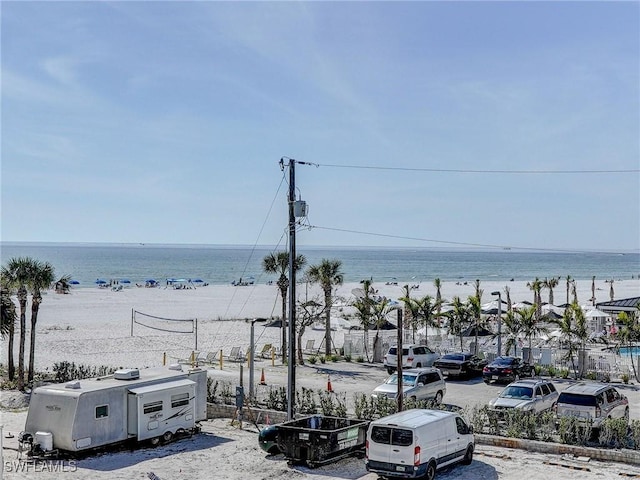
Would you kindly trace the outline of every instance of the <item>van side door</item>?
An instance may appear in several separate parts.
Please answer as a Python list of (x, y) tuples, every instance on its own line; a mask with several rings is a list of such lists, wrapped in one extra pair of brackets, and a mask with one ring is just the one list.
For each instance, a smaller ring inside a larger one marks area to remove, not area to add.
[(446, 423), (452, 427), (447, 431), (450, 436), (448, 443), (447, 454), (448, 461), (456, 461), (462, 458), (465, 454), (469, 441), (470, 430), (463, 418), (456, 416)]

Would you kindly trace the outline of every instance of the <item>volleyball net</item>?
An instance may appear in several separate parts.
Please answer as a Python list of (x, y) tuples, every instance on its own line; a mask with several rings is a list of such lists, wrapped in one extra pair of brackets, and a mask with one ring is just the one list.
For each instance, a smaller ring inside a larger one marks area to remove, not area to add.
[(134, 337), (134, 327), (139, 329), (150, 329), (159, 332), (174, 334), (194, 334), (195, 351), (198, 349), (198, 322), (197, 318), (179, 319), (156, 316), (137, 311), (132, 308), (131, 325), (131, 337)]

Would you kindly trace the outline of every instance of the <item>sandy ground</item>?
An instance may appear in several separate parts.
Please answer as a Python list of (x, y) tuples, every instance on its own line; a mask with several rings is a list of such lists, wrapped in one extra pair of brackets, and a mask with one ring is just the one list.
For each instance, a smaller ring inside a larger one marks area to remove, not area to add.
[[(281, 314), (275, 286), (258, 285), (253, 287), (209, 286), (192, 290), (181, 290), (134, 288), (117, 292), (95, 288), (73, 290), (70, 295), (47, 294), (41, 307), (37, 331), (37, 364), (39, 369), (50, 369), (53, 364), (62, 360), (83, 364), (138, 367), (160, 365), (165, 351), (170, 359), (185, 358), (194, 347), (194, 335), (160, 332), (135, 325), (134, 336), (130, 335), (132, 309), (158, 316), (174, 318), (198, 318), (198, 351), (226, 351), (236, 345), (246, 347), (249, 342), (249, 324), (242, 319)], [(14, 393), (2, 392), (0, 422), (3, 426), (4, 478), (125, 479), (152, 478), (151, 472), (161, 479), (298, 479), (374, 479), (375, 475), (366, 473), (363, 460), (354, 458), (312, 470), (305, 467), (288, 467), (282, 456), (268, 457), (258, 446), (256, 429), (248, 423), (242, 431), (231, 425), (228, 420), (218, 419), (204, 422), (202, 434), (157, 448), (98, 455), (70, 464), (37, 465), (17, 463), (17, 435), (24, 427), (26, 411), (22, 397)], [(622, 464), (586, 463), (571, 459), (478, 445), (478, 453), (470, 466), (450, 468), (437, 474), (439, 479), (544, 479), (620, 479), (622, 474), (640, 474), (640, 468)], [(369, 392), (387, 377), (381, 365), (339, 362), (301, 366), (296, 369), (297, 387), (324, 389), (330, 376), (334, 390), (347, 398), (358, 392)], [(445, 402), (465, 406), (484, 403), (498, 394), (501, 387), (470, 381), (448, 382)], [(268, 385), (286, 385), (287, 373), (285, 365), (261, 359), (256, 364), (256, 378), (264, 371)], [(255, 332), (257, 347), (267, 343), (279, 345), (280, 329), (257, 326)], [(640, 280), (616, 281), (616, 299), (640, 295)], [(240, 363), (225, 363), (224, 369), (215, 368), (208, 372), (214, 378), (239, 381)], [(463, 299), (473, 293), (473, 287), (445, 283), (442, 294), (446, 299), (458, 294)], [(523, 282), (509, 282), (513, 302), (532, 299), (532, 294)], [(633, 385), (624, 387), (630, 401), (632, 418), (640, 418), (640, 391)], [(394, 298), (401, 296), (400, 286), (379, 286), (379, 294)], [(578, 298), (585, 299), (591, 297), (591, 281), (578, 284)], [(302, 339), (315, 339), (319, 345), (325, 332), (309, 329)], [(503, 290), (502, 283), (482, 282), (483, 291)], [(434, 287), (423, 284), (415, 296), (435, 295)], [(602, 283), (596, 293), (599, 301), (609, 300), (606, 284)], [(348, 299), (355, 285), (342, 286), (338, 293)], [(333, 333), (335, 345), (340, 346), (344, 332), (340, 329)], [(564, 299), (563, 289), (557, 289), (556, 298)], [(313, 290), (301, 293), (310, 297), (319, 293)], [(571, 464), (588, 470), (570, 469)], [(2, 348), (3, 363), (7, 353)], [(248, 372), (244, 367), (244, 382)], [(491, 301), (486, 294), (483, 301)]]

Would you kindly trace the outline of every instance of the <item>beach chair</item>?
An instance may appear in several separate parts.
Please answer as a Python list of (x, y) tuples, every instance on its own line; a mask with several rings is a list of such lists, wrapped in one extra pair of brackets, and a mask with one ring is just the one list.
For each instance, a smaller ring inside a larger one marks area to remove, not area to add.
[(225, 358), (229, 361), (244, 361), (244, 355), (241, 351), (241, 349), (238, 345), (237, 347), (232, 347), (231, 351)]
[(314, 348), (315, 340), (313, 339), (309, 340), (307, 340), (305, 348), (303, 349), (303, 353), (309, 354), (313, 354), (317, 352), (315, 350)]
[(208, 352), (203, 356), (199, 356), (198, 359), (197, 364), (200, 365), (214, 365), (219, 362), (218, 352)]
[(256, 353), (256, 358), (271, 358), (272, 344), (268, 343), (269, 344), (265, 344), (260, 352)]

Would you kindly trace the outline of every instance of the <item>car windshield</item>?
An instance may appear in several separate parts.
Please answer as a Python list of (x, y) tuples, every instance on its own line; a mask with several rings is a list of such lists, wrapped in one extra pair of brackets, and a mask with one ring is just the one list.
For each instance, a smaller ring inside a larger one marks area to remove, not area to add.
[(533, 389), (529, 387), (517, 386), (509, 386), (501, 393), (500, 397), (504, 398), (527, 399), (531, 399), (533, 394)]
[[(416, 375), (408, 374), (404, 374), (403, 373), (402, 378), (403, 385), (411, 386), (415, 385), (415, 384), (417, 377)], [(396, 385), (398, 382), (398, 374), (394, 374), (389, 377), (385, 383), (393, 385)]]

